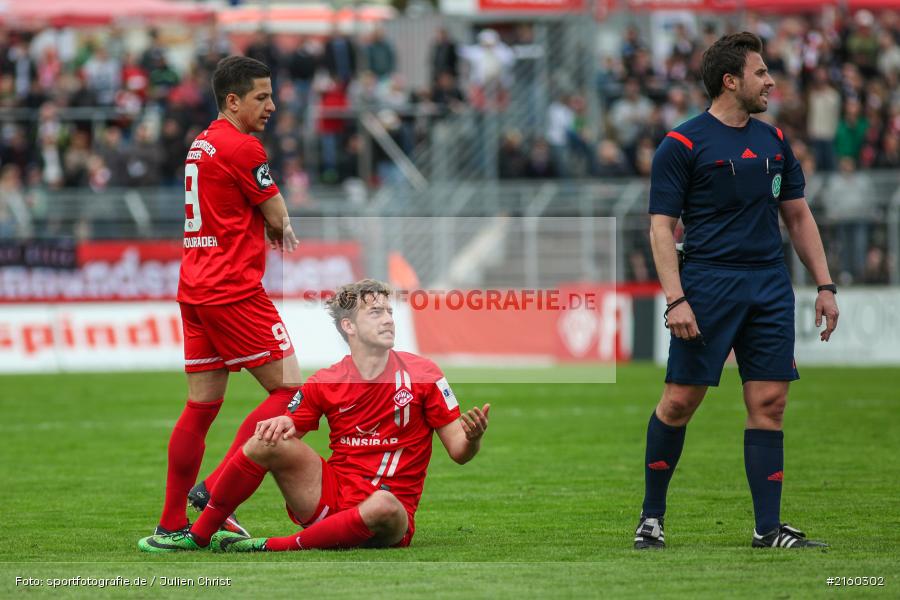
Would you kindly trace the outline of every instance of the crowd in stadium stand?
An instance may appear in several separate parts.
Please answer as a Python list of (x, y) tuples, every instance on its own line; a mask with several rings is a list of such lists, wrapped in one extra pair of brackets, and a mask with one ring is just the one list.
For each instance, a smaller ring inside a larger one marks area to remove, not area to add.
[[(173, 69), (157, 33), (151, 30), (149, 46), (140, 54), (129, 54), (113, 39), (73, 43), (54, 30), (31, 33), (0, 31), (0, 109), (30, 109), (35, 116), (6, 126), (0, 137), (0, 161), (27, 178), (32, 170), (49, 188), (175, 185), (181, 178), (181, 164), (191, 139), (217, 114), (209, 83), (216, 60), (234, 51), (228, 38), (211, 29), (198, 36), (194, 65), (184, 74)], [(291, 50), (283, 50), (269, 35), (258, 32), (243, 52), (271, 66), (278, 111), (264, 138), (275, 170), (288, 187), (305, 187), (311, 177), (305, 172), (301, 134), (307, 126), (314, 130), (319, 168), (313, 178), (324, 183), (335, 183), (360, 174), (358, 156), (362, 146), (352, 110), (370, 109), (376, 112), (382, 125), (404, 151), (409, 152), (415, 140), (418, 114), (435, 116), (464, 109), (465, 98), (458, 84), (459, 62), (456, 46), (442, 30), (432, 48), (432, 83), (420, 89), (410, 89), (403, 75), (397, 72), (395, 50), (380, 28), (358, 41), (336, 32), (324, 40), (297, 37)], [(98, 107), (108, 112), (103, 133), (97, 136), (91, 116), (59, 118), (60, 109)], [(389, 160), (374, 149), (372, 183), (390, 177)], [(307, 123), (309, 103), (316, 103), (318, 117)]]
[[(169, 49), (154, 30), (144, 51), (132, 55), (115, 35), (95, 39), (52, 28), (35, 32), (0, 31), (0, 109), (29, 109), (32, 116), (5, 122), (0, 133), (0, 186), (5, 194), (20, 193), (36, 212), (34, 188), (89, 188), (96, 191), (117, 187), (180, 185), (187, 145), (217, 113), (208, 80), (218, 59), (236, 50), (227, 36), (214, 27), (198, 29), (191, 68), (181, 73), (170, 65)], [(366, 144), (353, 111), (370, 109), (398, 147), (408, 154), (427, 137), (434, 121), (452, 113), (499, 114), (509, 105), (510, 95), (540, 84), (527, 52), (535, 47), (531, 27), (522, 26), (500, 30), (481, 29), (472, 45), (460, 44), (442, 29), (433, 41), (428, 59), (429, 84), (413, 90), (397, 67), (396, 50), (380, 28), (355, 39), (335, 31), (324, 39), (296, 37), (288, 49), (260, 31), (242, 51), (272, 67), (278, 113), (264, 136), (274, 172), (291, 206), (305, 204), (311, 183), (333, 184), (364, 176), (371, 185), (400, 179), (397, 168), (380, 144)], [(849, 271), (862, 280), (872, 258), (872, 222), (877, 216), (865, 198), (865, 180), (854, 177), (858, 169), (900, 169), (900, 19), (896, 13), (860, 11), (825, 25), (821, 15), (764, 20), (750, 15), (742, 26), (759, 34), (766, 42), (765, 58), (777, 82), (765, 119), (775, 121), (786, 133), (807, 174), (834, 171), (844, 175), (822, 205), (827, 217), (848, 223), (838, 230)], [(504, 122), (495, 172), (502, 179), (648, 176), (655, 148), (667, 131), (704, 109), (709, 104), (698, 75), (702, 51), (723, 32), (711, 23), (695, 31), (678, 25), (670, 51), (661, 63), (635, 26), (626, 29), (619, 54), (600, 57), (593, 85), (550, 92), (556, 95), (542, 119), (530, 113), (525, 124)], [(109, 115), (102, 128), (96, 128), (96, 114), (73, 117), (70, 109), (102, 107)], [(12, 227), (8, 202), (0, 204), (0, 235)], [(315, 170), (303, 140), (314, 142)], [(592, 122), (590, 106), (600, 106), (600, 123)]]
[[(757, 116), (776, 123), (786, 132), (807, 173), (900, 167), (900, 17), (889, 11), (876, 16), (867, 11), (860, 11), (825, 28), (820, 17), (796, 17), (762, 20), (752, 16), (742, 25), (765, 40), (765, 59), (778, 85), (771, 95), (768, 112)], [(655, 147), (669, 130), (705, 109), (709, 104), (699, 74), (702, 52), (722, 33), (710, 24), (692, 36), (686, 26), (678, 25), (670, 51), (662, 66), (655, 62), (649, 45), (634, 26), (626, 29), (619, 56), (605, 56), (597, 74), (596, 90), (605, 109), (601, 131), (585, 118), (586, 103), (583, 92), (562, 95), (551, 105), (546, 135), (526, 146), (517, 130), (508, 131), (502, 140), (506, 153), (502, 170), (510, 178), (533, 176), (527, 167), (528, 157), (548, 155), (555, 157), (540, 175), (647, 176)]]

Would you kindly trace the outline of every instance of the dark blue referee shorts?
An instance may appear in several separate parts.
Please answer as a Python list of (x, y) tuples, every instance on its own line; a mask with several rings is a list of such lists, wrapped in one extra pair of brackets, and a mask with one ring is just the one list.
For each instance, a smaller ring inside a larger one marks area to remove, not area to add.
[(671, 335), (666, 383), (714, 386), (719, 385), (722, 369), (730, 351), (734, 349), (742, 381), (792, 381), (800, 378), (794, 361), (795, 321), (794, 294), (786, 267), (782, 264), (770, 267), (751, 269), (730, 268), (687, 262), (681, 272), (681, 280), (685, 295), (696, 317), (703, 340), (686, 341)]

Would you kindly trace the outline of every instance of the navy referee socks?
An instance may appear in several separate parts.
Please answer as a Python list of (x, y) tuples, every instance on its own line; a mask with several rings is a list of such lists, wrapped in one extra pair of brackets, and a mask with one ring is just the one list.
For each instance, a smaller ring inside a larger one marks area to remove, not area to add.
[(654, 411), (648, 423), (645, 459), (645, 495), (642, 510), (644, 516), (658, 518), (664, 516), (666, 508), (666, 498), (668, 486), (683, 449), (687, 426), (675, 427), (666, 424), (659, 420)]
[(745, 429), (744, 446), (745, 469), (752, 496), (755, 516), (756, 532), (762, 536), (780, 526), (780, 507), (782, 487), (784, 458), (783, 445), (783, 432), (757, 429)]

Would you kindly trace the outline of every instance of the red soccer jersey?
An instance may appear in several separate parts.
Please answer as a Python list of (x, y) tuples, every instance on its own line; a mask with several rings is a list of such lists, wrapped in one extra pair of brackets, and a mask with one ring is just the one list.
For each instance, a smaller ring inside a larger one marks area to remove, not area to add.
[(288, 408), (298, 432), (318, 430), (320, 417), (325, 414), (330, 430), (330, 446), (332, 453), (328, 464), (345, 477), (364, 479), (373, 490), (386, 489), (396, 496), (410, 513), (414, 513), (422, 493), (427, 469), (431, 456), (433, 431), (454, 421), (460, 416), (458, 402), (441, 370), (432, 361), (410, 353), (391, 351), (384, 373), (370, 383), (363, 380), (350, 356), (330, 367), (316, 372), (302, 387), (302, 399)]
[(184, 245), (177, 300), (191, 304), (227, 304), (246, 298), (262, 288), (261, 282), (265, 269), (265, 247), (264, 218), (256, 206), (280, 192), (270, 175), (265, 150), (257, 138), (240, 132), (226, 119), (217, 119), (194, 140), (188, 153), (185, 168), (185, 222)]

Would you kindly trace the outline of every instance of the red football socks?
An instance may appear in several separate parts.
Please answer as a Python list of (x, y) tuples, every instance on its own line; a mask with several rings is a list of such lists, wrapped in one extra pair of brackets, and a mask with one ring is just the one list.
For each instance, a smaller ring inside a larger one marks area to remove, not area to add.
[(210, 500), (198, 519), (190, 529), (198, 545), (205, 546), (209, 544), (209, 539), (220, 527), (225, 520), (236, 508), (253, 494), (262, 482), (267, 470), (247, 457), (242, 450), (234, 453), (223, 470), (216, 484), (210, 491)]
[(201, 464), (205, 448), (205, 437), (223, 402), (221, 398), (215, 401), (202, 403), (188, 400), (186, 405), (172, 432), (168, 447), (168, 467), (164, 508), (160, 520), (160, 525), (171, 531), (178, 530), (187, 524), (186, 512), (187, 494), (195, 483)]
[(211, 490), (221, 475), (230, 458), (241, 448), (254, 433), (258, 422), (277, 416), (283, 415), (286, 411), (288, 405), (300, 387), (290, 387), (288, 388), (279, 388), (275, 390), (247, 416), (240, 426), (231, 445), (224, 458), (212, 473), (205, 478), (206, 487)]
[(362, 519), (357, 506), (320, 521), (301, 531), (289, 536), (269, 538), (266, 543), (266, 548), (270, 551), (289, 551), (315, 549), (342, 549), (358, 547), (374, 535)]

